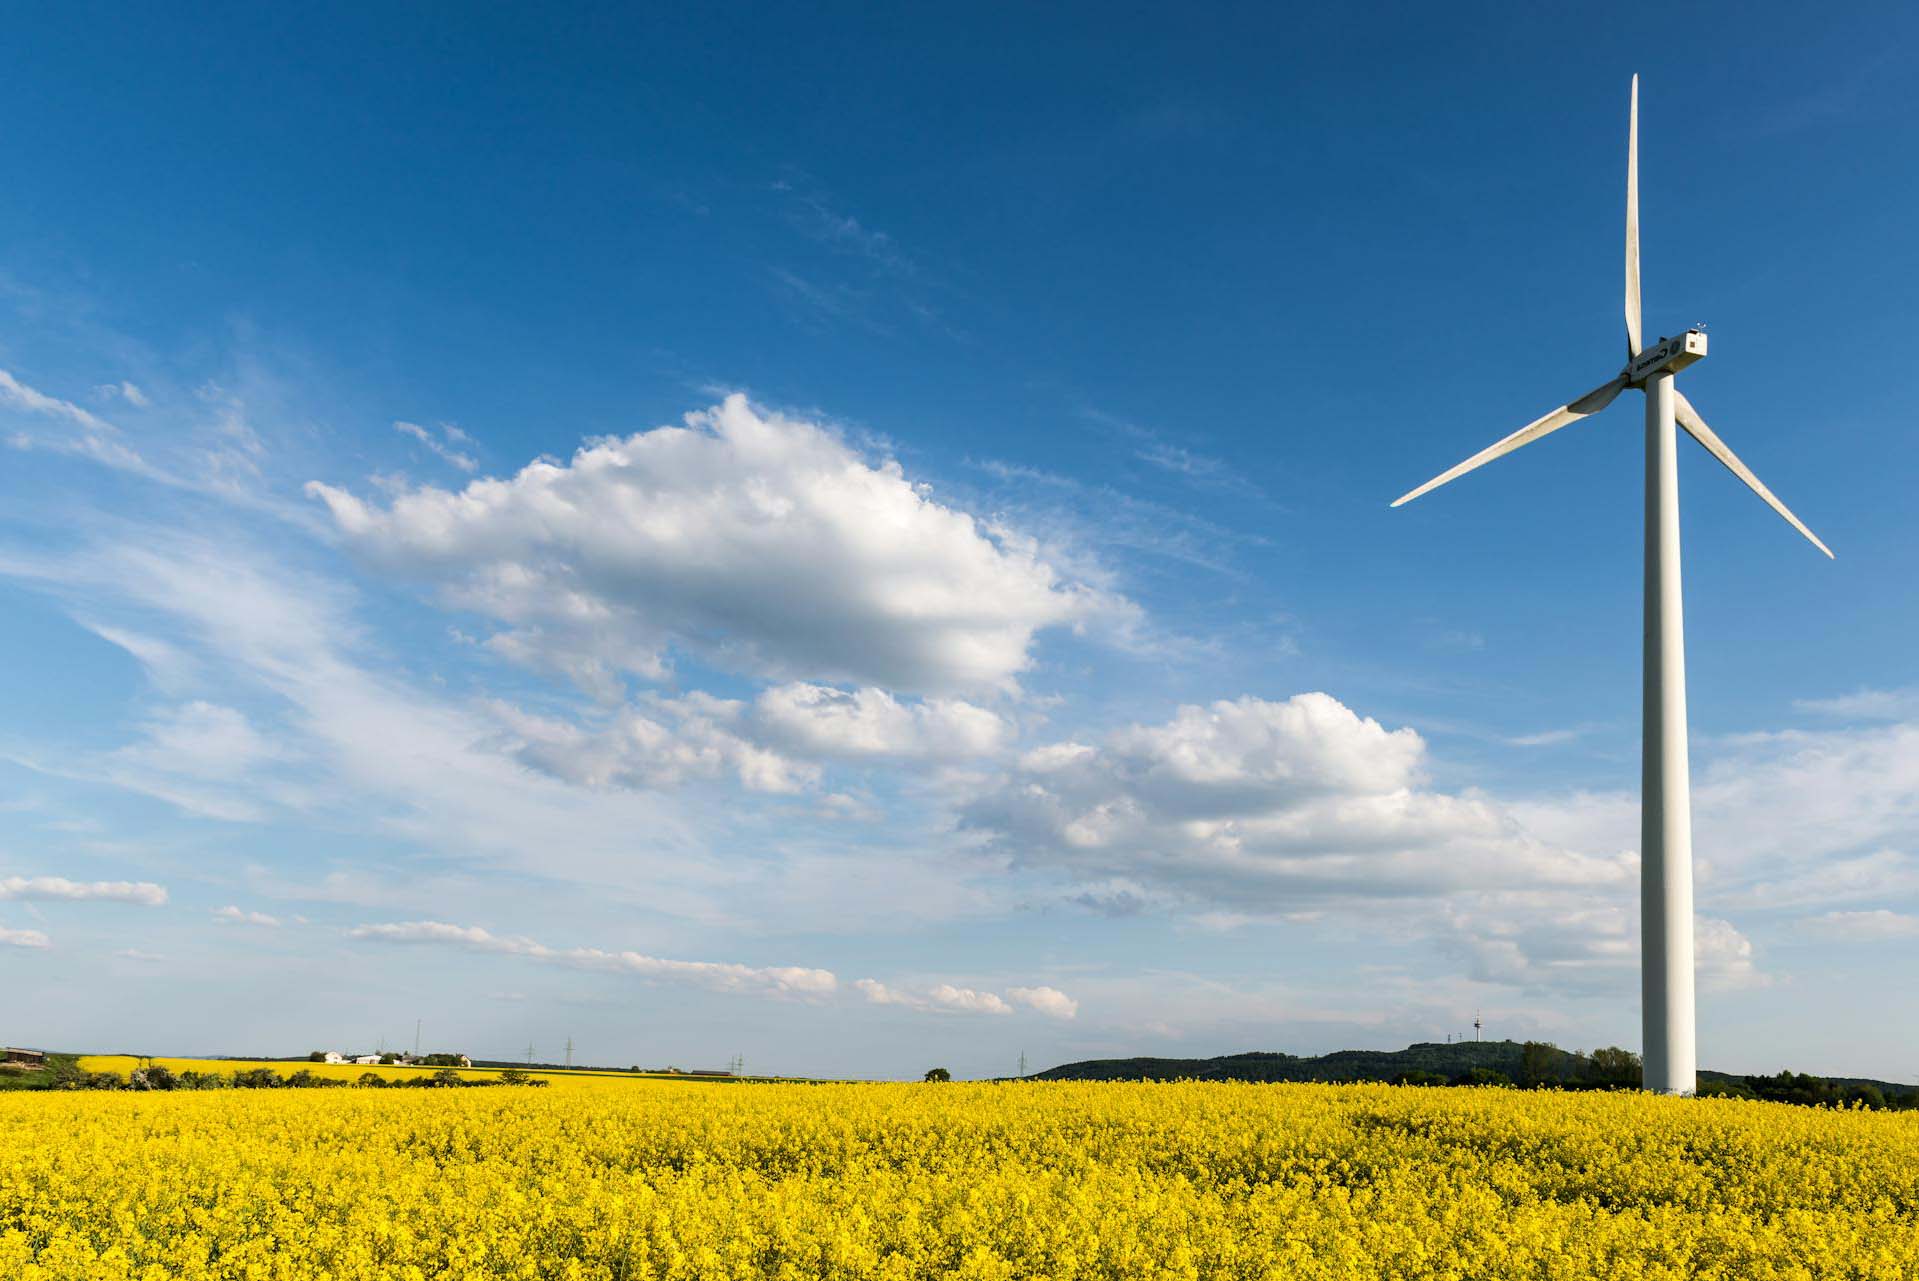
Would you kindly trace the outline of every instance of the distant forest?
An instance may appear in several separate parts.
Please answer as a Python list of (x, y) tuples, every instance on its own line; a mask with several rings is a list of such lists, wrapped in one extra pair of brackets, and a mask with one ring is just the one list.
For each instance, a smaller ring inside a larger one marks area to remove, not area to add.
[[(1564, 1050), (1548, 1042), (1504, 1040), (1414, 1044), (1400, 1051), (1345, 1050), (1314, 1057), (1262, 1051), (1205, 1059), (1139, 1057), (1071, 1062), (1033, 1075), (1032, 1080), (1230, 1080), (1264, 1082), (1377, 1082), (1429, 1086), (1497, 1086), (1570, 1089), (1634, 1089), (1642, 1083), (1640, 1056), (1614, 1046), (1590, 1051)], [(1903, 1109), (1919, 1108), (1919, 1087), (1865, 1078), (1828, 1078), (1786, 1071), (1773, 1075), (1739, 1075), (1701, 1070), (1698, 1093), (1705, 1097), (1737, 1097), (1798, 1104)]]

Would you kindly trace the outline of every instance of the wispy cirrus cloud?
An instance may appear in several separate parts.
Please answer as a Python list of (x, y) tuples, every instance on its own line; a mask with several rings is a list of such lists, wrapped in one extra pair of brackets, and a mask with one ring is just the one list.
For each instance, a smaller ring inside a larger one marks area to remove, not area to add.
[(474, 473), (479, 464), (473, 455), (455, 447), (460, 444), (471, 444), (472, 436), (450, 424), (440, 424), (438, 434), (421, 425), (406, 421), (394, 421), (394, 430), (417, 441), (433, 454), (462, 472)]
[[(58, 555), (0, 547), (0, 574), (38, 585), (94, 614), (167, 620), (169, 640), (204, 670), (223, 672), (228, 687), (268, 692), (281, 707), (281, 741), (298, 747), (304, 803), (333, 805), (355, 814), (365, 830), (439, 852), (462, 862), (613, 886), (645, 883), (655, 908), (702, 920), (717, 911), (707, 896), (719, 873), (678, 810), (649, 792), (594, 792), (523, 765), (502, 742), (501, 723), (482, 706), (415, 683), (405, 673), (374, 665), (360, 647), (365, 632), (348, 585), (272, 555), (244, 539), (141, 526), (122, 537)], [(201, 782), (199, 789), (241, 805), (261, 801), (259, 790), (244, 777), (236, 783)]]
[(159, 478), (163, 475), (127, 443), (117, 427), (89, 411), (69, 401), (43, 393), (20, 381), (9, 372), (0, 368), (0, 409), (53, 420), (66, 425), (66, 432), (50, 436), (17, 431), (6, 437), (7, 443), (20, 450), (40, 449), (79, 455), (116, 469)]
[(919, 275), (918, 266), (903, 251), (893, 236), (863, 223), (859, 218), (834, 204), (816, 182), (802, 174), (793, 173), (772, 183), (772, 190), (785, 198), (788, 214), (794, 226), (807, 236), (833, 249), (859, 257), (877, 271), (892, 277), (907, 279)]
[(1152, 561), (1199, 567), (1234, 579), (1245, 576), (1234, 562), (1245, 549), (1271, 545), (1264, 535), (1239, 531), (1192, 512), (1132, 495), (1105, 483), (1089, 483), (1062, 474), (990, 457), (968, 461), (970, 466), (994, 482), (988, 488), (995, 506), (1008, 513), (1008, 518), (1041, 540), (1051, 554), (1090, 577), (1113, 551), (1135, 553)]
[[(14, 762), (40, 772), (75, 779), (105, 782), (164, 801), (187, 813), (230, 822), (259, 822), (269, 815), (274, 801), (286, 801), (293, 788), (261, 778), (260, 768), (285, 759), (281, 746), (259, 733), (240, 710), (199, 700), (151, 711), (133, 742), (105, 753), (80, 753), (48, 758), (13, 755)], [(159, 653), (135, 641), (130, 651), (159, 668), (161, 684), (176, 679), (178, 654)]]
[(1919, 719), (1919, 687), (1904, 687), (1893, 689), (1862, 688), (1848, 694), (1816, 699), (1797, 699), (1792, 703), (1796, 710), (1839, 719), (1862, 721), (1893, 721)]
[[(270, 452), (249, 419), (247, 403), (239, 394), (213, 380), (202, 383), (191, 404), (166, 414), (129, 383), (116, 390), (121, 401), (152, 413), (141, 415), (152, 424), (136, 444), (119, 426), (68, 400), (41, 391), (0, 369), (0, 442), (22, 451), (36, 451), (77, 457), (175, 491), (214, 499), (235, 509), (268, 515), (285, 524), (310, 531), (321, 527), (310, 506), (291, 501), (276, 491), (264, 468)], [(51, 421), (53, 430), (4, 429), (8, 415)]]
[(137, 408), (149, 408), (152, 402), (143, 389), (130, 381), (122, 380), (98, 385), (94, 389), (96, 397), (103, 400), (121, 400)]
[(1604, 727), (1597, 723), (1582, 723), (1582, 724), (1505, 737), (1502, 741), (1511, 746), (1524, 747), (1558, 746), (1576, 741)]
[(1269, 502), (1270, 498), (1263, 489), (1246, 475), (1242, 467), (1228, 460), (1198, 451), (1170, 440), (1162, 433), (1088, 406), (1080, 411), (1083, 417), (1130, 443), (1133, 458), (1181, 481), (1193, 489), (1261, 502)]

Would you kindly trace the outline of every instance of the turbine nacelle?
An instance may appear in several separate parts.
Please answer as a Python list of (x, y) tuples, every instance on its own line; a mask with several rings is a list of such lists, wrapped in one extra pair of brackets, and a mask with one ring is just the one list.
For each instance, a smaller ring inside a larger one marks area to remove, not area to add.
[(1701, 330), (1691, 329), (1678, 336), (1663, 338), (1629, 361), (1623, 373), (1627, 386), (1642, 387), (1647, 379), (1662, 373), (1676, 373), (1706, 356), (1708, 351), (1707, 335)]

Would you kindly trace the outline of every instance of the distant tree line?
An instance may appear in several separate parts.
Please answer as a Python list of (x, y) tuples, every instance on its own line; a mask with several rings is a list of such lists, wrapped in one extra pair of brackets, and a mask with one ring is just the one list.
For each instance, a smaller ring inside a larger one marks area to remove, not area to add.
[(1638, 1089), (1643, 1083), (1643, 1068), (1640, 1056), (1620, 1047), (1603, 1047), (1588, 1053), (1576, 1050), (1566, 1051), (1549, 1042), (1527, 1041), (1520, 1046), (1516, 1074), (1481, 1065), (1450, 1075), (1418, 1070), (1403, 1071), (1389, 1079), (1396, 1084), (1439, 1086), (1518, 1086), (1526, 1088), (1595, 1089)]
[(508, 1069), (491, 1078), (468, 1078), (451, 1069), (443, 1069), (428, 1076), (389, 1078), (372, 1071), (363, 1072), (356, 1080), (323, 1075), (304, 1068), (285, 1077), (268, 1067), (239, 1070), (229, 1074), (188, 1070), (177, 1072), (158, 1064), (134, 1070), (125, 1076), (110, 1071), (87, 1071), (71, 1061), (54, 1066), (46, 1088), (71, 1090), (198, 1091), (224, 1089), (343, 1088), (467, 1088), (505, 1086), (545, 1087), (550, 1083), (521, 1070)]
[[(1404, 1071), (1391, 1078), (1393, 1084), (1432, 1086), (1495, 1086), (1573, 1090), (1640, 1089), (1644, 1083), (1641, 1056), (1619, 1047), (1605, 1047), (1588, 1053), (1563, 1050), (1550, 1042), (1530, 1041), (1522, 1043), (1517, 1077), (1481, 1065), (1451, 1076), (1416, 1070)], [(1872, 1082), (1835, 1080), (1784, 1070), (1774, 1076), (1750, 1075), (1740, 1078), (1712, 1075), (1701, 1078), (1697, 1092), (1700, 1097), (1727, 1097), (1815, 1106), (1903, 1110), (1919, 1109), (1919, 1091), (1895, 1091), (1890, 1095)]]
[(1746, 1098), (1811, 1106), (1862, 1107), (1874, 1109), (1919, 1110), (1919, 1091), (1895, 1091), (1889, 1095), (1874, 1082), (1837, 1080), (1783, 1070), (1775, 1075), (1749, 1075), (1735, 1081), (1723, 1080), (1702, 1081), (1698, 1092), (1702, 1096)]
[[(1085, 1061), (1058, 1065), (1026, 1079), (1108, 1081), (1384, 1082), (1418, 1086), (1487, 1086), (1573, 1090), (1641, 1089), (1644, 1074), (1639, 1056), (1615, 1045), (1590, 1051), (1564, 1050), (1547, 1041), (1496, 1041), (1419, 1042), (1398, 1051), (1344, 1050), (1316, 1056), (1256, 1051), (1204, 1059), (1142, 1057)], [(1854, 1078), (1824, 1078), (1786, 1071), (1770, 1076), (1740, 1076), (1702, 1070), (1697, 1093), (1704, 1097), (1732, 1097), (1818, 1106), (1919, 1109), (1919, 1090), (1895, 1083)]]

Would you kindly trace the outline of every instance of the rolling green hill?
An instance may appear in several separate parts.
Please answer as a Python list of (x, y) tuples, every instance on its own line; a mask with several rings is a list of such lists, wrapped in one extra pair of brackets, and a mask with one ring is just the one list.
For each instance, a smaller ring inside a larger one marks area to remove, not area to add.
[[(1047, 1069), (1029, 1078), (1044, 1080), (1233, 1080), (1263, 1082), (1413, 1081), (1424, 1084), (1469, 1084), (1482, 1081), (1588, 1088), (1636, 1084), (1638, 1079), (1605, 1074), (1588, 1055), (1535, 1045), (1529, 1061), (1527, 1044), (1506, 1040), (1414, 1044), (1398, 1051), (1346, 1050), (1313, 1057), (1273, 1052), (1253, 1052), (1203, 1059), (1141, 1057), (1079, 1061)], [(1919, 1087), (1867, 1078), (1757, 1077), (1703, 1070), (1698, 1073), (1702, 1091), (1804, 1102), (1846, 1102), (1868, 1088), (1895, 1105), (1911, 1106), (1919, 1097)]]
[(1205, 1059), (1155, 1058), (1151, 1057), (1093, 1060), (1065, 1064), (1034, 1074), (1037, 1079), (1068, 1080), (1230, 1080), (1294, 1082), (1383, 1081), (1411, 1072), (1424, 1072), (1451, 1078), (1468, 1074), (1475, 1068), (1485, 1068), (1518, 1079), (1524, 1047), (1511, 1040), (1449, 1043), (1417, 1043), (1399, 1051), (1345, 1050), (1319, 1056), (1301, 1056), (1272, 1052), (1252, 1052)]

